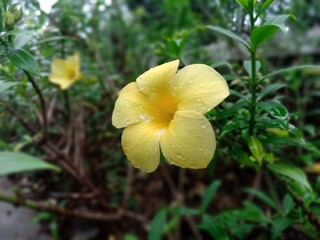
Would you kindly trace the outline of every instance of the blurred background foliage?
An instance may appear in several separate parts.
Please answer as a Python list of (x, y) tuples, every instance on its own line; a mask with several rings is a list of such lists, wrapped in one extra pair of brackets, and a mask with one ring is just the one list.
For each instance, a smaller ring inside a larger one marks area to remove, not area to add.
[[(256, 1), (257, 9), (267, 2), (273, 2), (256, 20), (258, 26), (268, 19), (284, 14), (294, 14), (287, 22), (285, 32), (280, 32), (259, 47), (256, 53), (260, 67), (256, 76), (261, 80), (257, 86), (259, 103), (254, 134), (249, 133), (250, 101), (250, 72), (243, 62), (250, 59), (250, 52), (241, 44), (206, 28), (209, 24), (230, 30), (246, 41), (250, 41), (250, 20), (240, 1), (212, 0), (109, 0), (58, 0), (49, 12), (45, 12), (37, 0), (24, 1), (2, 0), (0, 4), (2, 20), (0, 50), (0, 158), (4, 158), (4, 153), (24, 152), (60, 167), (61, 171), (31, 171), (22, 173), (0, 172), (13, 183), (11, 197), (1, 195), (0, 200), (39, 210), (34, 222), (41, 222), (43, 230), (54, 239), (259, 239), (318, 239), (320, 228), (319, 218), (320, 162), (320, 128), (320, 71), (319, 67), (298, 67), (285, 70), (289, 67), (319, 64), (320, 42), (320, 2), (316, 0), (298, 0)], [(214, 67), (225, 77), (231, 90), (231, 96), (218, 107), (207, 114), (216, 132), (218, 144), (214, 159), (206, 170), (187, 170), (164, 164), (153, 174), (143, 174), (128, 164), (120, 145), (121, 132), (111, 125), (111, 115), (118, 91), (149, 68), (174, 59), (180, 59), (180, 67), (193, 63), (204, 63)], [(81, 57), (81, 70), (86, 76), (85, 80), (78, 82), (65, 92), (48, 82), (52, 58), (67, 58), (77, 51)], [(4, 15), (8, 11), (13, 14), (13, 18)], [(19, 18), (19, 5), (23, 12)], [(279, 162), (291, 165), (273, 164)]]

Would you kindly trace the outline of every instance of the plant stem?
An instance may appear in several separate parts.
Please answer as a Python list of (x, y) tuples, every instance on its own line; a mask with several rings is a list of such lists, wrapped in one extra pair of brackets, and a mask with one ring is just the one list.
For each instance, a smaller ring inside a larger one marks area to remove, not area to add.
[[(251, 46), (250, 54), (251, 56), (251, 77), (250, 86), (251, 94), (250, 113), (249, 133), (251, 135), (255, 134), (254, 133), (254, 128), (256, 119), (255, 118), (256, 112), (257, 96), (256, 92), (257, 88), (256, 75), (256, 48), (253, 46)], [(251, 36), (255, 28), (255, 21), (252, 1), (250, 1), (252, 5), (251, 9), (252, 9), (249, 14), (250, 16), (250, 34)]]
[(85, 210), (78, 210), (68, 209), (57, 206), (43, 202), (31, 200), (26, 199), (19, 197), (4, 195), (0, 194), (0, 201), (9, 203), (15, 205), (20, 205), (31, 209), (43, 211), (49, 211), (61, 215), (72, 217), (98, 221), (114, 221), (119, 220), (124, 217), (132, 218), (139, 221), (145, 221), (145, 219), (141, 216), (127, 212), (123, 209), (119, 209), (118, 211), (110, 213), (101, 212)]
[(47, 131), (48, 127), (47, 120), (47, 113), (46, 106), (44, 98), (40, 89), (36, 83), (34, 79), (28, 71), (24, 71), (24, 72), (26, 75), (28, 80), (31, 84), (39, 98), (41, 106), (42, 113), (43, 127), (43, 140), (47, 141)]

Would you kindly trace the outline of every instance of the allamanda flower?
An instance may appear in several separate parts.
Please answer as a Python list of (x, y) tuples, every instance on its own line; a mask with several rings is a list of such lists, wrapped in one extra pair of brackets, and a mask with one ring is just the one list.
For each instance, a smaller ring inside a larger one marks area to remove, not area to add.
[(207, 167), (213, 156), (216, 146), (215, 135), (212, 126), (203, 115), (224, 100), (229, 94), (228, 86), (224, 78), (212, 68), (203, 64), (197, 64), (189, 65), (178, 71), (179, 60), (175, 60), (150, 69), (138, 77), (136, 81), (128, 84), (122, 89), (116, 102), (112, 117), (112, 124), (118, 128), (125, 128), (122, 135), (122, 146), (125, 154), (134, 166), (145, 172), (152, 172), (158, 167), (160, 160), (160, 149), (169, 163), (185, 168), (199, 169)]
[(62, 90), (69, 88), (72, 84), (78, 80), (80, 80), (84, 77), (80, 71), (80, 58), (78, 53), (75, 53), (75, 54), (71, 56), (64, 60), (65, 59), (58, 59), (60, 58), (53, 59), (51, 66), (51, 72), (49, 75), (49, 81), (53, 83), (58, 84)]

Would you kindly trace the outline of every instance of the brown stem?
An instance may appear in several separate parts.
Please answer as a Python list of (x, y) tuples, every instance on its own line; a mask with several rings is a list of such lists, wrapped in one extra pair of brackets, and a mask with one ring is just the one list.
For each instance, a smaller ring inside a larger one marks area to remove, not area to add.
[(117, 220), (124, 216), (125, 215), (123, 211), (119, 210), (118, 212), (106, 214), (105, 213), (89, 211), (81, 210), (72, 210), (63, 208), (56, 206), (51, 205), (47, 203), (19, 198), (12, 196), (4, 195), (0, 195), (0, 201), (6, 202), (9, 203), (16, 205), (21, 205), (28, 208), (36, 210), (45, 211), (49, 211), (54, 213), (71, 217), (81, 218), (90, 220), (103, 221), (112, 221)]
[(37, 133), (36, 132), (36, 128), (33, 124), (29, 122), (24, 118), (23, 118), (13, 110), (10, 106), (6, 105), (5, 108), (10, 114), (16, 117), (27, 130), (33, 134)]

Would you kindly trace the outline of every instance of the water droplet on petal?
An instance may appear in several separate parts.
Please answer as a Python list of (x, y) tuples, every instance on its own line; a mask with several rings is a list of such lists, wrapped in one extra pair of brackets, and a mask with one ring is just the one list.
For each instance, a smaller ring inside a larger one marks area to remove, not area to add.
[(139, 118), (144, 122), (148, 122), (152, 119), (151, 118), (149, 115), (142, 113), (140, 115), (139, 113)]
[(201, 126), (204, 130), (206, 127), (206, 125), (201, 125)]

